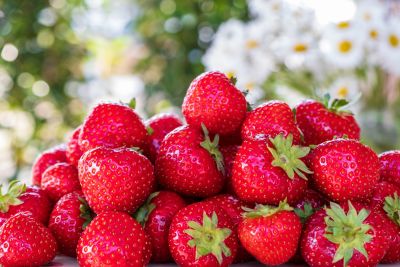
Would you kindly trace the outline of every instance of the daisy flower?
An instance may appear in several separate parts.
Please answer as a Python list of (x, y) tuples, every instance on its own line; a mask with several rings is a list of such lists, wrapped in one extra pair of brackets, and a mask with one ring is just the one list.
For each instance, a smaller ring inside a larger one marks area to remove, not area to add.
[(374, 0), (364, 0), (358, 2), (355, 16), (355, 20), (360, 22), (369, 24), (378, 21), (382, 21), (387, 11), (387, 10), (382, 1)]
[(335, 80), (328, 89), (328, 93), (329, 93), (332, 99), (344, 99), (350, 102), (356, 100), (359, 96), (361, 92), (359, 86), (358, 81), (355, 77), (351, 76), (346, 76)]
[(392, 74), (400, 75), (400, 18), (392, 18), (387, 25), (387, 28), (379, 45), (379, 57), (382, 67)]

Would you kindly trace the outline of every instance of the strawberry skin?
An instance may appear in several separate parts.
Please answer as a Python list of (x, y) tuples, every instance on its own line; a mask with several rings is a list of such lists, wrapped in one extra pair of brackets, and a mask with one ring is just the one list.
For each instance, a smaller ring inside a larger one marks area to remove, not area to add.
[(233, 186), (232, 185), (232, 170), (235, 158), (240, 146), (238, 145), (232, 144), (229, 144), (225, 145), (221, 145), (220, 150), (223, 156), (224, 163), (226, 184), (225, 189), (227, 193), (234, 194)]
[(149, 155), (153, 162), (154, 162), (157, 156), (159, 149), (164, 138), (168, 133), (180, 126), (182, 126), (182, 122), (176, 115), (172, 114), (165, 113), (161, 113), (154, 116), (147, 120), (145, 123), (147, 130), (149, 133)]
[(42, 175), (47, 168), (57, 163), (63, 162), (67, 162), (66, 153), (66, 149), (65, 145), (60, 145), (47, 150), (40, 155), (38, 157), (33, 165), (32, 170), (32, 184), (35, 185), (40, 186), (41, 184)]
[(294, 205), (295, 209), (294, 208), (295, 213), (299, 216), (303, 224), (316, 210), (317, 210), (324, 206), (327, 202), (325, 198), (318, 192), (310, 188), (308, 188), (305, 192), (303, 196), (300, 201), (299, 201)]
[(41, 187), (54, 202), (56, 202), (63, 196), (68, 193), (82, 189), (79, 182), (78, 171), (75, 166), (68, 163), (58, 163), (48, 168), (42, 175)]
[(76, 128), (73, 133), (66, 145), (66, 156), (69, 163), (77, 167), (78, 165), (79, 160), (83, 153), (79, 145), (79, 137), (81, 130), (82, 126)]
[(89, 151), (83, 155), (79, 162), (79, 177), (83, 192), (90, 207), (97, 214), (106, 211), (122, 211), (132, 213), (136, 211), (144, 202), (153, 190), (155, 182), (153, 166), (147, 158), (132, 149), (124, 148), (112, 149), (104, 147), (99, 147)]
[(396, 184), (400, 187), (400, 150), (395, 150), (393, 151), (388, 151), (383, 153), (379, 155), (380, 167), (380, 174), (381, 180), (390, 182)]
[(151, 241), (152, 247), (152, 257), (150, 261), (160, 263), (172, 261), (172, 257), (168, 248), (168, 233), (170, 225), (174, 215), (180, 210), (186, 206), (186, 202), (176, 193), (168, 191), (162, 191), (151, 194), (147, 202), (137, 211), (137, 212), (135, 217), (143, 226)]
[(86, 119), (82, 126), (81, 132), (79, 138), (79, 144), (82, 151), (85, 152), (91, 149), (101, 146), (112, 148), (126, 147), (130, 148), (137, 147), (146, 151), (148, 143), (148, 135), (144, 125), (141, 119), (132, 108), (126, 105), (117, 103), (101, 103), (95, 107)]
[(246, 118), (242, 125), (241, 134), (243, 140), (256, 140), (273, 138), (279, 134), (283, 134), (286, 138), (291, 133), (293, 136), (293, 144), (301, 144), (301, 137), (300, 132), (296, 125), (294, 115), (290, 107), (284, 102), (275, 100), (273, 101), (268, 101), (247, 114)]
[(371, 208), (376, 209), (383, 210), (383, 206), (385, 202), (385, 198), (389, 196), (393, 197), (395, 194), (400, 195), (400, 187), (392, 183), (386, 182), (387, 181), (382, 181), (378, 183), (375, 186), (370, 202), (370, 206)]
[[(225, 179), (223, 173), (219, 169), (211, 153), (200, 145), (205, 140), (205, 136), (196, 128), (189, 126), (181, 126), (168, 134), (162, 143), (159, 152), (156, 162), (155, 167), (159, 183), (165, 188), (187, 196), (198, 197), (206, 197), (215, 195), (222, 190), (225, 183)], [(217, 147), (214, 147), (215, 151), (219, 152)]]
[(346, 135), (349, 139), (360, 139), (360, 129), (352, 114), (343, 112), (337, 112), (327, 109), (322, 103), (312, 100), (306, 100), (298, 105), (296, 108), (296, 120), (298, 125), (304, 136), (304, 140), (307, 145), (315, 144), (316, 145), (326, 141), (331, 140), (335, 137), (342, 137)]
[(325, 142), (319, 145), (311, 152), (310, 167), (314, 174), (312, 175), (314, 184), (318, 190), (331, 199), (338, 202), (349, 200), (355, 200), (364, 201), (370, 197), (379, 178), (379, 161), (377, 155), (368, 147), (355, 140), (339, 139)]
[(56, 241), (49, 230), (41, 224), (24, 213), (20, 213), (13, 216), (0, 228), (0, 263), (2, 266), (23, 267), (31, 267), (42, 266), (48, 263), (54, 259), (56, 255), (57, 247)]
[(77, 255), (79, 266), (83, 267), (104, 266), (142, 267), (148, 264), (150, 257), (148, 249), (149, 241), (141, 225), (127, 214), (122, 212), (105, 212), (100, 214), (87, 226), (78, 242)]
[(193, 80), (188, 89), (182, 105), (182, 112), (188, 124), (200, 129), (201, 123), (203, 123), (211, 133), (223, 135), (228, 135), (233, 133), (240, 128), (246, 114), (247, 104), (244, 95), (232, 83), (225, 74), (218, 72), (207, 72), (202, 74)]
[(288, 261), (295, 254), (300, 237), (302, 228), (300, 220), (292, 210), (285, 202), (281, 202), (279, 207), (256, 205), (256, 209), (246, 209), (247, 213), (245, 213), (243, 221), (239, 224), (238, 231), (239, 238), (244, 247), (260, 262), (267, 265), (279, 265)]

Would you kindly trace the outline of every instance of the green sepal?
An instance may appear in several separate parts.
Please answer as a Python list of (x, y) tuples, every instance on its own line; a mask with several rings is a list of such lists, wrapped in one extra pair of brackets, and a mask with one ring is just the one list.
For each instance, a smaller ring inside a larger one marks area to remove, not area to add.
[(310, 147), (304, 147), (297, 145), (293, 145), (293, 135), (289, 134), (286, 138), (281, 133), (274, 138), (270, 138), (270, 142), (273, 144), (274, 148), (268, 146), (268, 149), (272, 155), (274, 159), (271, 164), (273, 166), (282, 168), (290, 179), (294, 179), (295, 174), (296, 174), (303, 179), (307, 180), (306, 174), (312, 174), (313, 172), (309, 170), (305, 163), (300, 159), (307, 155), (310, 151)]
[(389, 218), (399, 226), (400, 226), (400, 201), (399, 197), (397, 193), (394, 193), (394, 197), (390, 196), (385, 197), (384, 207), (383, 208)]
[(154, 129), (150, 126), (147, 126), (146, 128), (148, 135), (152, 135), (154, 133)]
[(142, 148), (138, 147), (130, 147), (129, 150), (136, 152), (140, 154), (143, 154), (144, 152)]
[(2, 185), (0, 185), (0, 212), (5, 213), (9, 211), (9, 207), (12, 206), (17, 206), (23, 204), (23, 203), (24, 202), (19, 199), (20, 195), (26, 191), (26, 185), (17, 180), (12, 180), (9, 185), (8, 190), (4, 195), (2, 192)]
[(235, 76), (231, 76), (230, 78), (229, 76), (229, 81), (234, 85), (236, 85), (237, 81), (237, 77)]
[(80, 218), (84, 219), (85, 221), (83, 225), (82, 224), (82, 229), (85, 230), (85, 229), (95, 217), (95, 213), (91, 210), (87, 202), (84, 198), (80, 197), (78, 198), (81, 203), (80, 206)]
[(331, 97), (329, 93), (328, 93), (323, 96), (322, 100), (322, 104), (330, 111), (338, 114), (343, 113), (352, 114), (352, 112), (348, 110), (348, 108), (358, 101), (361, 97), (361, 93), (359, 94), (350, 102), (345, 99), (335, 99), (331, 100)]
[(217, 169), (225, 175), (225, 170), (224, 165), (223, 156), (219, 149), (219, 136), (217, 133), (212, 141), (210, 140), (209, 133), (205, 125), (202, 122), (201, 126), (205, 137), (204, 141), (200, 143), (200, 146), (207, 150), (212, 157), (216, 163), (217, 167)]
[(374, 229), (368, 224), (363, 223), (369, 215), (370, 211), (363, 209), (358, 212), (354, 207), (350, 201), (348, 203), (349, 209), (347, 213), (337, 204), (332, 202), (330, 204), (330, 208), (326, 209), (327, 216), (324, 218), (326, 226), (325, 233), (325, 237), (330, 241), (338, 245), (337, 249), (332, 262), (335, 263), (343, 259), (343, 266), (346, 267), (354, 254), (354, 250), (358, 251), (368, 259), (368, 255), (364, 245), (372, 240), (372, 235), (367, 233)]
[(213, 212), (211, 218), (203, 211), (202, 225), (195, 221), (188, 221), (187, 224), (189, 229), (183, 231), (187, 234), (193, 238), (186, 243), (191, 247), (196, 249), (196, 253), (195, 258), (197, 260), (203, 256), (211, 254), (215, 257), (220, 265), (222, 264), (223, 260), (223, 255), (227, 257), (231, 256), (231, 250), (227, 246), (224, 241), (232, 234), (232, 230), (228, 228), (218, 228), (218, 218), (215, 212)]
[(156, 206), (154, 205), (156, 204), (151, 203), (152, 199), (158, 195), (159, 193), (160, 192), (155, 192), (151, 194), (146, 201), (135, 213), (133, 217), (144, 227), (144, 226), (148, 219), (149, 214), (153, 211)]
[(136, 107), (136, 98), (132, 98), (128, 104), (129, 107), (133, 109), (137, 108)]
[(246, 207), (242, 207), (242, 209), (246, 212), (242, 213), (242, 217), (247, 218), (251, 218), (268, 217), (282, 211), (293, 211), (293, 208), (288, 205), (286, 198), (284, 201), (280, 201), (279, 205), (277, 206), (268, 205), (256, 204), (255, 208), (253, 209)]
[(302, 223), (302, 224), (306, 224), (305, 223), (310, 216), (315, 212), (315, 210), (311, 205), (310, 203), (305, 203), (303, 207), (303, 209), (299, 208), (294, 208), (294, 212), (297, 214), (300, 219)]

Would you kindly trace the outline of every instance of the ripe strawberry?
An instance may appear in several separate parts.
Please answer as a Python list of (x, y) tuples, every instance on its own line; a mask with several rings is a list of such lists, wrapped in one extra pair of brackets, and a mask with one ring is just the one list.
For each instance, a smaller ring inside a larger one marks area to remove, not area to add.
[(242, 127), (241, 134), (243, 140), (258, 140), (262, 139), (267, 140), (270, 138), (275, 138), (277, 135), (282, 134), (286, 137), (291, 133), (293, 136), (293, 141), (296, 145), (301, 143), (301, 137), (300, 132), (296, 125), (294, 115), (290, 107), (285, 102), (275, 100), (273, 101), (269, 101), (265, 103), (248, 113)]
[(86, 119), (82, 126), (81, 132), (79, 138), (79, 144), (82, 151), (85, 152), (91, 149), (101, 146), (112, 148), (126, 147), (130, 148), (135, 147), (145, 150), (147, 149), (148, 139), (148, 135), (144, 125), (141, 119), (132, 108), (126, 105), (118, 103), (101, 103), (95, 107)]
[(348, 103), (344, 100), (336, 100), (330, 101), (329, 97), (325, 97), (324, 104), (313, 100), (307, 100), (299, 104), (296, 108), (296, 120), (298, 125), (304, 136), (304, 140), (307, 145), (315, 144), (316, 145), (326, 141), (331, 140), (335, 137), (341, 137), (346, 136), (351, 139), (360, 139), (360, 129), (354, 117), (351, 113), (342, 110)]
[(77, 128), (76, 128), (73, 133), (66, 145), (66, 156), (69, 163), (77, 167), (78, 165), (79, 160), (83, 153), (82, 152), (79, 145), (79, 137), (81, 130), (82, 126), (81, 126)]
[(182, 209), (175, 215), (172, 221), (169, 232), (169, 246), (172, 256), (177, 264), (182, 267), (200, 266), (215, 267), (225, 267), (230, 265), (236, 256), (238, 244), (237, 236), (234, 232), (234, 225), (229, 216), (222, 208), (208, 202), (197, 202)]
[(154, 188), (155, 181), (153, 167), (149, 160), (145, 157), (137, 152), (127, 148), (112, 149), (104, 147), (99, 147), (89, 151), (83, 155), (79, 162), (79, 177), (84, 195), (90, 206), (96, 214), (106, 211), (122, 211), (132, 213), (143, 204)]
[(136, 213), (135, 217), (139, 223), (141, 223), (149, 237), (152, 245), (152, 255), (151, 262), (171, 262), (172, 257), (168, 248), (168, 233), (170, 225), (174, 215), (186, 205), (185, 201), (176, 193), (168, 191), (162, 191), (151, 194), (147, 201)]
[(380, 167), (380, 174), (381, 180), (390, 182), (396, 184), (400, 187), (400, 150), (396, 150), (394, 151), (388, 151), (383, 153), (379, 155)]
[(381, 262), (384, 263), (391, 263), (400, 262), (400, 201), (398, 192), (391, 196), (387, 196), (385, 199), (384, 208), (385, 214), (390, 220), (388, 227), (389, 236), (391, 240), (390, 241), (390, 245), (388, 250), (385, 256)]
[(368, 147), (355, 140), (339, 139), (325, 142), (317, 146), (311, 153), (310, 167), (313, 172), (313, 182), (317, 189), (331, 199), (338, 202), (349, 200), (357, 200), (362, 201), (368, 199), (371, 195), (375, 186), (379, 179), (379, 161), (377, 155)]
[(308, 188), (305, 192), (301, 200), (296, 203), (294, 211), (300, 218), (303, 224), (305, 223), (308, 218), (309, 217), (317, 210), (323, 207), (327, 202), (325, 198), (319, 193), (316, 191), (312, 189)]
[(400, 194), (400, 187), (394, 184), (384, 181), (378, 182), (375, 186), (370, 202), (370, 207), (375, 209), (379, 209), (383, 210), (383, 207), (385, 202), (385, 198), (389, 196), (393, 197), (396, 192), (399, 196)]
[(49, 228), (57, 241), (60, 253), (76, 258), (76, 250), (79, 239), (85, 227), (89, 223), (93, 216), (87, 204), (81, 191), (74, 191), (76, 192), (69, 193), (63, 196), (56, 204), (50, 216), (49, 223)]
[(237, 153), (233, 168), (232, 184), (236, 195), (242, 200), (246, 202), (254, 202), (264, 204), (278, 205), (278, 203), (286, 198), (290, 204), (294, 204), (301, 198), (307, 187), (307, 179), (306, 174), (310, 172), (304, 163), (301, 159), (309, 153), (309, 148), (303, 147), (296, 145), (292, 145), (292, 134), (285, 139), (281, 133), (273, 139), (271, 138), (269, 143), (263, 140), (253, 141), (249, 140), (244, 142)]
[(225, 181), (223, 173), (223, 162), (222, 155), (218, 148), (218, 134), (211, 143), (211, 141), (205, 128), (203, 128), (204, 134), (199, 130), (190, 126), (181, 126), (166, 136), (160, 148), (155, 167), (159, 183), (164, 187), (168, 189), (187, 196), (198, 197), (206, 197), (214, 195), (221, 191), (224, 185)]
[(277, 207), (257, 204), (255, 209), (251, 209), (245, 208), (244, 220), (239, 224), (238, 231), (239, 239), (248, 252), (254, 256), (260, 262), (267, 265), (279, 265), (288, 261), (295, 254), (300, 237), (302, 228), (300, 220), (292, 210), (294, 210), (284, 201)]
[(82, 189), (79, 182), (78, 171), (75, 166), (68, 163), (58, 163), (48, 168), (42, 175), (41, 187), (54, 202), (56, 202), (63, 196), (68, 193)]
[(149, 245), (149, 240), (141, 226), (127, 214), (122, 212), (105, 212), (100, 214), (87, 226), (78, 242), (77, 253), (78, 262), (80, 267), (107, 266), (142, 267), (148, 264), (150, 257), (148, 249)]
[(53, 260), (56, 255), (57, 247), (56, 241), (48, 229), (25, 213), (19, 213), (7, 220), (0, 229), (0, 263), (2, 266), (13, 267), (30, 267), (41, 266), (46, 264)]
[(201, 124), (204, 124), (210, 132), (214, 134), (227, 135), (232, 134), (240, 128), (246, 114), (247, 104), (244, 96), (228, 78), (225, 74), (218, 72), (207, 72), (202, 74), (192, 81), (185, 96), (182, 106), (182, 112), (188, 124), (200, 129)]
[[(245, 203), (244, 203), (232, 195), (227, 194), (218, 195), (207, 199), (205, 201), (213, 204), (216, 206), (222, 207), (231, 219), (235, 227), (234, 231), (237, 235), (237, 227), (242, 220), (242, 214), (243, 210), (242, 207), (246, 207)], [(251, 256), (243, 247), (239, 242), (237, 254), (233, 263), (244, 262), (251, 260)]]
[(227, 192), (230, 194), (234, 194), (234, 192), (232, 184), (232, 170), (235, 158), (240, 146), (238, 145), (232, 144), (228, 144), (230, 145), (221, 145), (220, 147), (220, 151), (222, 154), (224, 162), (224, 165), (226, 185), (225, 187)]
[(43, 152), (36, 160), (32, 168), (32, 184), (40, 186), (41, 184), (42, 175), (47, 168), (57, 163), (62, 162), (67, 162), (66, 153), (66, 149), (65, 145), (59, 145)]
[(177, 116), (172, 114), (163, 113), (154, 116), (149, 119), (145, 123), (146, 127), (149, 134), (149, 155), (153, 162), (154, 162), (158, 153), (161, 143), (166, 135), (177, 127), (182, 126), (182, 122)]
[(387, 219), (377, 212), (367, 210), (365, 205), (357, 203), (353, 203), (339, 205), (331, 201), (330, 208), (321, 209), (311, 216), (307, 222), (301, 241), (301, 248), (303, 257), (309, 266), (314, 267), (328, 266), (335, 267), (349, 266), (354, 267), (369, 267), (376, 266), (384, 256), (389, 246), (389, 239), (386, 234)]
[[(51, 203), (45, 192), (37, 187), (31, 186), (26, 187), (26, 184), (21, 184), (16, 179), (10, 183), (9, 188), (7, 193), (1, 194), (0, 199), (0, 226), (9, 218), (14, 215), (18, 213), (23, 212), (40, 222), (47, 225), (48, 220), (52, 207)], [(1, 184), (0, 186), (0, 194), (1, 192)]]

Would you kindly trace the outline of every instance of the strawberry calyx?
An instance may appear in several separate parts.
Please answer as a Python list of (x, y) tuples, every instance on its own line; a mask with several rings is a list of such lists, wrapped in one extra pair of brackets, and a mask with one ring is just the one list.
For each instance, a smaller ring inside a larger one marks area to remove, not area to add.
[(4, 194), (2, 194), (2, 185), (0, 185), (0, 212), (4, 213), (8, 212), (10, 206), (17, 206), (23, 204), (23, 203), (24, 202), (19, 199), (20, 195), (26, 191), (26, 185), (22, 183), (21, 184), (18, 180), (14, 180), (10, 182), (7, 192)]
[(135, 109), (136, 107), (136, 98), (132, 98), (128, 104), (128, 105), (131, 109)]
[(223, 160), (223, 156), (219, 149), (219, 136), (217, 133), (215, 136), (212, 142), (209, 136), (209, 133), (205, 125), (202, 122), (201, 126), (205, 137), (204, 141), (200, 143), (200, 146), (207, 150), (212, 157), (216, 163), (217, 167), (218, 170), (225, 174), (224, 164)]
[(310, 151), (310, 147), (304, 147), (297, 145), (293, 145), (293, 135), (289, 134), (286, 138), (281, 133), (274, 138), (270, 138), (270, 141), (274, 147), (274, 149), (268, 145), (268, 149), (272, 155), (274, 159), (271, 164), (273, 166), (282, 168), (290, 179), (294, 179), (295, 174), (296, 174), (303, 179), (307, 180), (306, 174), (312, 174), (312, 173), (301, 159), (307, 155)]
[(232, 230), (228, 228), (218, 228), (218, 217), (215, 212), (213, 212), (211, 218), (204, 212), (203, 213), (202, 225), (195, 221), (188, 221), (187, 224), (189, 228), (183, 232), (187, 234), (193, 238), (186, 243), (192, 248), (196, 248), (196, 254), (195, 256), (196, 260), (211, 253), (215, 257), (220, 265), (222, 264), (223, 260), (223, 255), (227, 257), (231, 256), (231, 251), (224, 241), (232, 234)]
[(310, 216), (315, 212), (315, 210), (311, 205), (310, 203), (305, 203), (302, 209), (300, 208), (295, 208), (294, 211), (298, 216), (303, 224), (305, 224), (305, 223)]
[(147, 126), (146, 128), (148, 135), (152, 135), (154, 133), (154, 129), (150, 126)]
[(384, 207), (383, 208), (389, 218), (395, 223), (399, 226), (400, 226), (400, 201), (399, 197), (397, 193), (394, 193), (394, 197), (390, 196), (385, 197)]
[(91, 210), (87, 202), (84, 198), (80, 197), (78, 197), (78, 198), (81, 203), (79, 208), (80, 210), (80, 218), (84, 219), (85, 221), (82, 227), (83, 230), (87, 227), (94, 218), (95, 216), (94, 212)]
[(339, 114), (342, 113), (351, 114), (353, 113), (346, 108), (348, 108), (356, 102), (357, 102), (361, 95), (358, 95), (354, 100), (350, 102), (345, 99), (331, 99), (331, 97), (329, 93), (323, 96), (322, 103), (329, 111)]
[(277, 206), (268, 205), (256, 204), (255, 208), (253, 209), (246, 207), (242, 207), (242, 208), (245, 212), (241, 215), (245, 218), (251, 218), (268, 217), (282, 211), (291, 211), (294, 209), (288, 205), (286, 198), (284, 201), (280, 201), (279, 205)]
[(152, 199), (158, 195), (159, 193), (160, 192), (155, 192), (151, 194), (146, 201), (135, 213), (133, 217), (135, 218), (137, 222), (138, 222), (143, 226), (144, 226), (148, 219), (148, 217), (152, 211), (153, 211), (156, 206), (155, 204), (151, 203)]
[(369, 216), (370, 212), (366, 209), (362, 209), (358, 212), (354, 207), (350, 201), (348, 203), (349, 208), (347, 214), (338, 204), (331, 202), (330, 207), (326, 209), (327, 216), (324, 218), (326, 226), (325, 233), (325, 237), (330, 241), (338, 245), (336, 252), (333, 259), (333, 264), (343, 259), (343, 266), (346, 267), (354, 254), (354, 250), (358, 251), (368, 259), (368, 254), (364, 246), (367, 243), (371, 241), (372, 235), (368, 233), (368, 232), (374, 229), (368, 224), (364, 223), (365, 219)]

